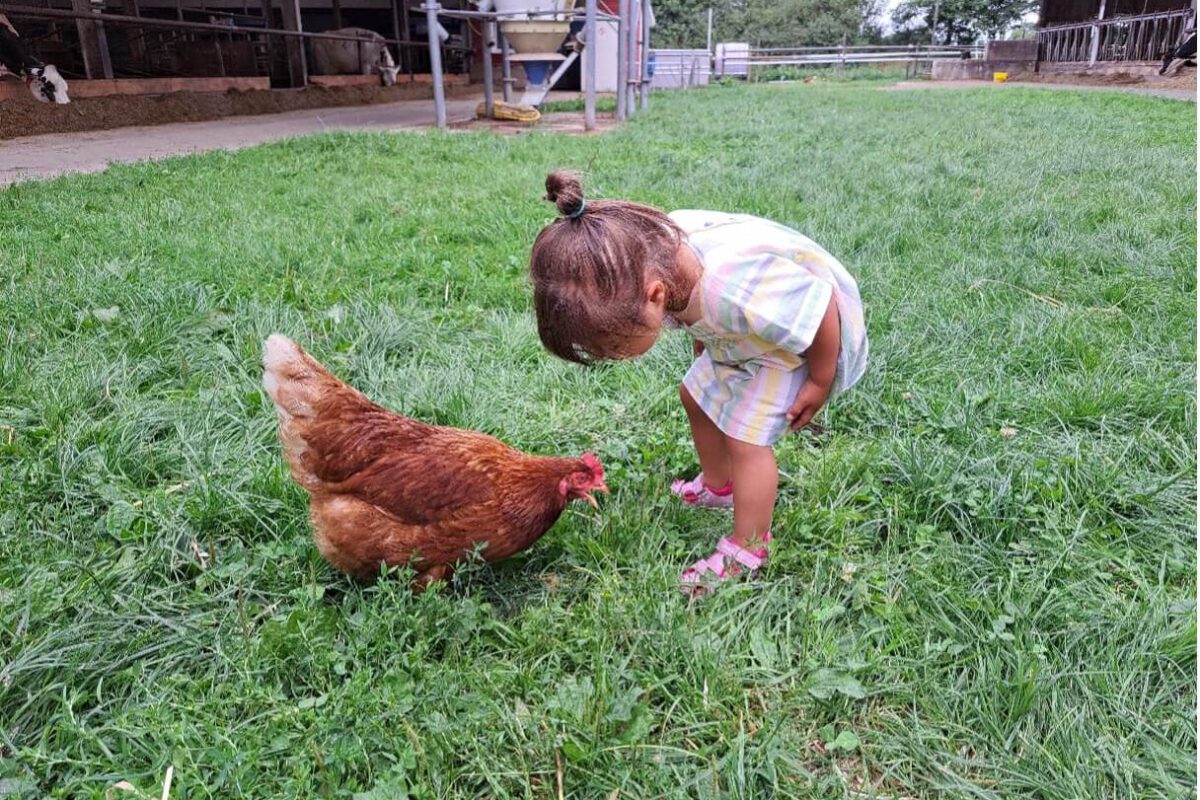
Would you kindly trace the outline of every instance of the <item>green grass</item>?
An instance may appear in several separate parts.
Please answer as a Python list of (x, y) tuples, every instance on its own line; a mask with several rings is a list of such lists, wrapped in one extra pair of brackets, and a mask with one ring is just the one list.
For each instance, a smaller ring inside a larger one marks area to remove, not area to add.
[[(1094, 92), (883, 91), (868, 87), (738, 86), (655, 96), (651, 110), (601, 138), (472, 134), (332, 135), (19, 186), (0, 192), (0, 791), (14, 797), (100, 798), (121, 779), (156, 797), (168, 764), (175, 768), (171, 798), (555, 798), (590, 798), (1182, 798), (1195, 793), (1195, 106), (1186, 103)], [(675, 588), (680, 569), (710, 551), (729, 519), (679, 510), (666, 498), (668, 481), (695, 468), (675, 384), (688, 365), (688, 343), (670, 336), (643, 360), (587, 370), (550, 360), (536, 341), (524, 269), (530, 240), (552, 211), (540, 198), (545, 171), (561, 165), (588, 169), (592, 195), (757, 213), (795, 226), (826, 246), (861, 280), (873, 350), (867, 378), (825, 414), (826, 435), (785, 441), (774, 557), (761, 579), (692, 605)], [(488, 430), (529, 451), (601, 454), (616, 492), (597, 513), (579, 504), (527, 555), (465, 570), (447, 593), (413, 597), (399, 580), (363, 589), (328, 568), (311, 545), (304, 497), (285, 474), (259, 377), (260, 343), (273, 330), (295, 336), (338, 373), (391, 407), (432, 421)]]
[[(585, 99), (581, 96), (577, 98), (545, 102), (538, 106), (539, 110), (544, 113), (555, 112), (581, 112), (585, 110)], [(597, 97), (596, 109), (600, 113), (613, 113), (616, 109), (616, 100), (615, 96), (602, 95)]]
[(904, 79), (907, 73), (904, 65), (878, 65), (859, 63), (851, 63), (846, 65), (761, 67), (753, 70), (751, 78), (755, 82), (797, 82), (811, 77), (819, 80), (838, 83), (871, 82), (893, 82)]

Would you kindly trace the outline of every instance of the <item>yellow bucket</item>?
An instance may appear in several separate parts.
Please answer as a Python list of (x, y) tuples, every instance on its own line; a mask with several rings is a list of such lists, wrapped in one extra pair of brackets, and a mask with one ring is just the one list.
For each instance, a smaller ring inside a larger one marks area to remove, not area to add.
[(1002, 83), (1007, 81), (1008, 76), (1006, 72), (993, 72), (993, 78), (994, 82), (998, 83)]

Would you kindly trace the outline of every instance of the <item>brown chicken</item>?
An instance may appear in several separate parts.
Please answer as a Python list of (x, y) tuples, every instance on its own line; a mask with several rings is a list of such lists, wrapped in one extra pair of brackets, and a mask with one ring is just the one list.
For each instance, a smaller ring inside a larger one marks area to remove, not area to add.
[(601, 464), (591, 453), (574, 459), (533, 456), (522, 453), (485, 434), (425, 424), (384, 409), (333, 376), (291, 340), (277, 334), (269, 337), (264, 350), (264, 387), (277, 408), (281, 442), (295, 481), (311, 495), (311, 519), (316, 547), (333, 566), (367, 581), (380, 573), (380, 563), (415, 568), (414, 586), (420, 590), (433, 580), (449, 578), (455, 563), (481, 545), (484, 560), (497, 561), (529, 547), (555, 523), (571, 499), (582, 499), (596, 506), (592, 491), (608, 492)]

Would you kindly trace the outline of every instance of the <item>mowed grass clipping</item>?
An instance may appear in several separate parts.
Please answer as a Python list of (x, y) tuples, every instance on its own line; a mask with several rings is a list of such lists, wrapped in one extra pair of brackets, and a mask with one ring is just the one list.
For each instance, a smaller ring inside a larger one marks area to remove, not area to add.
[[(120, 780), (155, 798), (173, 766), (172, 798), (556, 798), (692, 798), (1180, 798), (1195, 794), (1195, 109), (1191, 104), (1113, 94), (1030, 90), (890, 92), (868, 86), (735, 86), (654, 96), (651, 110), (602, 138), (473, 134), (331, 135), (18, 186), (0, 192), (0, 792), (14, 797), (101, 798)], [(786, 440), (772, 561), (760, 578), (692, 604), (677, 589), (678, 573), (730, 529), (728, 516), (686, 512), (668, 499), (668, 481), (696, 469), (677, 389), (691, 350), (683, 337), (667, 335), (645, 359), (588, 370), (552, 361), (537, 342), (525, 270), (530, 241), (553, 211), (540, 197), (545, 172), (562, 166), (586, 169), (590, 195), (759, 214), (799, 228), (838, 256), (861, 281), (873, 351), (866, 379), (824, 414), (825, 433)], [(326, 566), (311, 544), (305, 497), (284, 472), (272, 409), (259, 387), (261, 342), (275, 330), (296, 338), (338, 374), (389, 407), (428, 421), (480, 429), (536, 453), (599, 453), (615, 492), (597, 512), (579, 503), (526, 555), (463, 571), (447, 592), (413, 597), (401, 579), (362, 588)]]

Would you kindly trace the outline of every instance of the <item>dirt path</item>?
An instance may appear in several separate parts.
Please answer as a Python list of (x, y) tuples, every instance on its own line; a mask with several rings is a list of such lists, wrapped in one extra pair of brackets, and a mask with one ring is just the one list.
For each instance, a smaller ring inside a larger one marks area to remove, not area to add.
[(989, 88), (1000, 90), (1015, 88), (1037, 88), (1055, 90), (1112, 91), (1160, 97), (1177, 100), (1196, 102), (1196, 89), (1158, 87), (1151, 85), (1112, 84), (1108, 85), (1057, 83), (1041, 81), (1031, 82), (1016, 81), (1001, 83), (979, 80), (949, 80), (947, 81), (909, 81), (901, 82), (885, 87), (889, 90), (945, 89)]
[[(326, 108), (266, 115), (228, 117), (210, 121), (181, 123), (77, 133), (49, 134), (0, 141), (0, 187), (28, 179), (51, 177), (67, 173), (101, 171), (111, 163), (127, 163), (219, 149), (234, 150), (280, 139), (334, 130), (383, 131), (430, 126), (434, 125), (434, 108), (431, 99), (357, 107)], [(452, 122), (461, 122), (473, 118), (478, 100), (474, 99), (447, 100), (448, 119)]]

